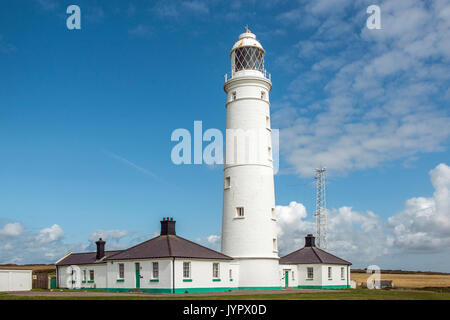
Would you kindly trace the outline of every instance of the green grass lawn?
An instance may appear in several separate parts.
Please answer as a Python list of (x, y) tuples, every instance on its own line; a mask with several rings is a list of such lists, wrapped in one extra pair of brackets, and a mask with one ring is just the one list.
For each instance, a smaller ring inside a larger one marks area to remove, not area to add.
[(15, 296), (4, 293), (0, 293), (0, 300), (257, 300), (261, 299), (268, 300), (450, 300), (450, 292), (440, 292), (420, 290), (379, 290), (357, 289), (347, 289), (339, 292), (300, 293), (264, 294), (232, 295), (187, 296), (179, 297), (175, 297), (167, 295), (155, 297), (147, 296), (109, 296), (107, 295), (99, 297), (53, 297), (31, 296)]

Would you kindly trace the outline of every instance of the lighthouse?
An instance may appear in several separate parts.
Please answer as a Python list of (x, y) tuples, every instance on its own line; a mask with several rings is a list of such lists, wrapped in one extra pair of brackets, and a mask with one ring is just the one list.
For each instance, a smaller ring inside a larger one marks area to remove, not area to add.
[(226, 75), (224, 89), (227, 95), (226, 110), (226, 139), (224, 175), (222, 230), (222, 252), (234, 258), (239, 264), (239, 288), (280, 288), (279, 269), (279, 260), (277, 246), (274, 187), (269, 94), (272, 87), (270, 76), (264, 68), (265, 51), (255, 35), (247, 29), (238, 39), (230, 51), (231, 63), (231, 76)]

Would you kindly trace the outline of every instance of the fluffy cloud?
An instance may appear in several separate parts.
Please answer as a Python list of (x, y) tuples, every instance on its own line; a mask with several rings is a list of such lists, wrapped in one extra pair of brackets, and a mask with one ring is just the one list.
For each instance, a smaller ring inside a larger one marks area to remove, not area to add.
[(22, 234), (24, 229), (22, 225), (18, 222), (13, 222), (15, 223), (9, 223), (4, 225), (2, 229), (0, 229), (0, 236), (11, 237), (16, 237), (21, 235)]
[(64, 231), (63, 230), (59, 225), (55, 224), (50, 227), (42, 229), (36, 237), (36, 240), (41, 243), (47, 243), (60, 240), (64, 235)]
[[(409, 255), (413, 253), (424, 253), (431, 254), (446, 253), (450, 247), (450, 167), (445, 164), (440, 164), (430, 171), (431, 182), (435, 190), (431, 198), (417, 197), (406, 200), (404, 210), (390, 217), (385, 221), (372, 211), (363, 212), (354, 211), (351, 207), (345, 206), (337, 209), (333, 209), (328, 212), (328, 251), (351, 261), (357, 266), (365, 266), (370, 263), (383, 261), (383, 257)], [(281, 256), (304, 246), (304, 236), (309, 233), (315, 233), (315, 222), (312, 215), (308, 216), (305, 207), (301, 204), (292, 201), (288, 206), (277, 206), (276, 211), (278, 222), (279, 249)]]
[[(351, 207), (343, 207), (328, 211), (328, 246), (327, 250), (351, 261), (357, 264), (363, 264), (374, 260), (384, 254), (388, 253), (388, 246), (389, 238), (384, 232), (383, 223), (379, 217), (372, 212), (362, 213), (353, 211)], [(307, 221), (308, 216), (306, 209), (301, 203), (292, 202), (287, 206), (276, 206), (276, 212), (278, 223), (278, 229), (279, 247), (280, 255), (284, 255), (303, 247), (305, 235), (311, 233), (316, 234), (315, 229), (316, 225), (312, 215)]]
[(395, 236), (395, 242), (396, 247), (415, 252), (439, 251), (450, 247), (450, 167), (445, 164), (440, 164), (430, 172), (431, 182), (435, 189), (433, 196), (429, 198), (421, 197), (412, 198), (406, 201), (405, 209), (396, 215), (389, 218), (388, 222), (392, 229)]
[(280, 148), (290, 166), (301, 176), (311, 176), (318, 165), (326, 166), (331, 173), (344, 173), (348, 171), (375, 167), (386, 161), (413, 158), (422, 153), (442, 150), (450, 135), (447, 92), (449, 85), (450, 76), (448, 65), (450, 58), (450, 18), (450, 3), (446, 1), (432, 1), (427, 5), (423, 0), (405, 1), (386, 0), (380, 3), (382, 18), (382, 30), (370, 30), (365, 27), (365, 10), (367, 3), (363, 1), (340, 1), (339, 6), (334, 2), (318, 1), (312, 6), (305, 4), (295, 12), (287, 12), (279, 18), (286, 23), (306, 27), (295, 18), (297, 13), (311, 16), (308, 20), (316, 30), (310, 37), (295, 44), (288, 57), (282, 57), (278, 61), (294, 68), (298, 74), (289, 87), (290, 92), (281, 102), (275, 102), (273, 119), (274, 125), (282, 128), (280, 135)]

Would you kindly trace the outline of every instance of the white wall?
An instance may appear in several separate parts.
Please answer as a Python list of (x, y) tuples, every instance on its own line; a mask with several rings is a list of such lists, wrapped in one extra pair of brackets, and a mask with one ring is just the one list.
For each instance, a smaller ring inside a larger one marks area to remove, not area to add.
[[(72, 285), (71, 280), (78, 281), (75, 271), (74, 274), (75, 274), (74, 279), (72, 279), (71, 272), (71, 266), (58, 266), (58, 284), (59, 288), (70, 288), (74, 287), (89, 288), (99, 288), (97, 289), (107, 288), (106, 263), (90, 265), (78, 265), (79, 269), (80, 267), (79, 283), (75, 283)], [(89, 282), (89, 271), (94, 269), (94, 282)], [(83, 270), (86, 270), (86, 282), (82, 282), (83, 280)]]
[[(108, 280), (109, 288), (128, 289), (136, 288), (136, 278), (135, 263), (139, 261), (140, 267), (140, 289), (170, 289), (172, 286), (172, 259), (164, 259), (138, 260), (120, 260), (108, 261), (107, 265), (108, 275)], [(152, 262), (158, 262), (159, 272), (159, 277), (156, 279), (153, 278)], [(124, 263), (124, 281), (118, 281), (119, 277), (119, 264)]]
[(0, 291), (27, 291), (32, 289), (32, 270), (0, 270)]
[[(190, 259), (185, 259), (177, 258), (175, 261), (175, 289), (182, 290), (180, 289), (201, 288), (222, 288), (239, 287), (239, 265), (235, 263), (228, 262), (230, 261)], [(191, 262), (191, 281), (184, 281), (183, 274), (183, 262)], [(220, 281), (213, 281), (213, 263), (219, 263), (220, 267)], [(230, 267), (232, 269), (233, 281), (230, 281), (229, 274)]]

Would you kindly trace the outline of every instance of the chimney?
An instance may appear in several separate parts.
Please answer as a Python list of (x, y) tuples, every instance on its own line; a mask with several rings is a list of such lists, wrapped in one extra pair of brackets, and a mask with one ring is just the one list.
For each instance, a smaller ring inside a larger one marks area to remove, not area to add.
[(305, 238), (305, 247), (315, 247), (315, 238), (312, 234), (308, 234)]
[(96, 243), (97, 247), (96, 260), (98, 260), (102, 259), (105, 255), (105, 241), (102, 240), (102, 238), (99, 238), (98, 242), (97, 240)]
[(161, 231), (160, 235), (176, 235), (175, 229), (175, 225), (176, 221), (173, 220), (173, 218), (166, 217), (168, 218), (163, 218), (163, 220), (161, 222)]

